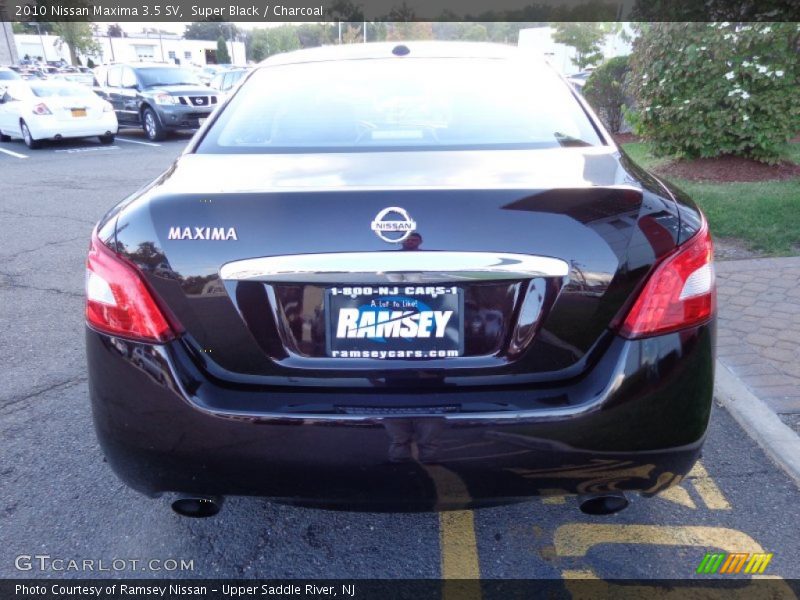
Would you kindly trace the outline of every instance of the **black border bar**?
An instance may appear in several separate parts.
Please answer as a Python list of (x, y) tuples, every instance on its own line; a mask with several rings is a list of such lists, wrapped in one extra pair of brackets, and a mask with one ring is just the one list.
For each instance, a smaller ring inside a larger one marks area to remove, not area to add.
[(781, 21), (800, 22), (800, 2), (796, 0), (0, 0), (0, 21), (68, 21), (123, 22), (147, 21), (158, 22), (187, 22), (208, 20), (262, 23), (269, 22), (396, 22), (429, 21), (523, 22), (531, 24), (562, 21), (586, 21), (685, 22), (689, 21), (774, 22)]

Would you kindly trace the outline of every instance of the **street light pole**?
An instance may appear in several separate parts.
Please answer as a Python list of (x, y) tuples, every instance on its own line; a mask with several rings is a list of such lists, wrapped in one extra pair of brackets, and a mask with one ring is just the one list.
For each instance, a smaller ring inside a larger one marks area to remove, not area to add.
[(42, 47), (42, 55), (46, 63), (46, 51), (44, 43), (41, 32), (41, 30), (39, 22), (35, 22), (36, 27), (41, 47)]

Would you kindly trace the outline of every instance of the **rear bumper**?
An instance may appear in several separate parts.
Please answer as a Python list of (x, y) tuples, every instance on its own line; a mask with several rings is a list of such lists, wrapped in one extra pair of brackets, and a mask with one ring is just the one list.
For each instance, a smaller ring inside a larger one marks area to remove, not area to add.
[(54, 118), (32, 120), (28, 125), (34, 139), (40, 140), (47, 139), (52, 139), (58, 136), (65, 138), (86, 137), (110, 134), (116, 134), (118, 130), (118, 123), (114, 112), (104, 113), (100, 119), (83, 120), (79, 118), (61, 121)]
[[(217, 382), (199, 369), (179, 341), (162, 347), (134, 344), (87, 329), (87, 352), (94, 419), (99, 440), (112, 468), (130, 486), (150, 496), (169, 491), (203, 494), (255, 495), (298, 504), (355, 509), (421, 510), (454, 508), (511, 502), (542, 494), (589, 493), (621, 489), (652, 494), (678, 482), (693, 466), (706, 433), (712, 398), (714, 323), (638, 342), (614, 338), (602, 357), (584, 377), (562, 385), (473, 389), (446, 387), (400, 392), (325, 390), (291, 387), (260, 388)], [(506, 409), (477, 410), (483, 400)], [(393, 415), (379, 412), (388, 405), (397, 409)]]

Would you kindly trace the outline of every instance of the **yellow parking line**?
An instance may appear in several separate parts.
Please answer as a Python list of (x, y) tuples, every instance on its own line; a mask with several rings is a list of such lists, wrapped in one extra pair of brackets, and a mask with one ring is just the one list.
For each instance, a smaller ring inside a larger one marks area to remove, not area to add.
[(561, 504), (565, 504), (567, 491), (562, 489), (554, 488), (552, 489), (543, 489), (540, 491), (541, 497), (541, 502), (544, 504), (554, 505)]
[[(480, 579), (480, 573), (473, 511), (469, 510), (439, 512), (441, 565), (441, 578), (446, 579)], [(438, 509), (449, 501), (465, 501), (470, 498), (468, 489), (458, 474), (444, 467), (437, 465), (423, 465), (435, 485), (439, 505)], [(453, 597), (457, 595), (453, 588)]]
[(666, 489), (658, 493), (657, 497), (691, 509), (697, 509), (696, 505), (687, 491), (682, 485), (676, 485)]
[(443, 579), (479, 579), (480, 574), (474, 525), (474, 516), (471, 510), (449, 511), (440, 513), (441, 573)]
[(558, 527), (554, 536), (555, 551), (557, 556), (584, 556), (594, 546), (611, 543), (626, 544), (639, 544), (717, 548), (731, 553), (735, 552), (764, 553), (764, 549), (753, 538), (738, 530), (721, 527), (699, 526), (634, 525), (588, 524), (569, 523)]
[(714, 510), (730, 510), (731, 506), (699, 460), (695, 465), (687, 477), (708, 508)]

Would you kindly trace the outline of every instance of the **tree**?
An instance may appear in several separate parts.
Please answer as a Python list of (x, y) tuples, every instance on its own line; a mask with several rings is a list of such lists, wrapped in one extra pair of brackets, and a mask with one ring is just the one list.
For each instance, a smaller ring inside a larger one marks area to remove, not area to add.
[(34, 21), (28, 22), (16, 22), (12, 23), (12, 31), (16, 34), (35, 34), (40, 32), (43, 33), (53, 33), (52, 22)]
[(331, 23), (303, 23), (297, 27), (296, 32), (301, 47), (304, 48), (316, 47), (332, 43), (336, 35), (336, 25)]
[(592, 106), (598, 113), (611, 133), (619, 133), (623, 120), (623, 108), (627, 103), (626, 83), (629, 67), (627, 55), (610, 59), (597, 68), (589, 77), (583, 89), (583, 94)]
[(224, 37), (220, 35), (217, 40), (216, 58), (217, 64), (230, 64), (231, 61), (226, 42)]
[(109, 24), (107, 28), (107, 37), (123, 37), (124, 34), (121, 26), (117, 23), (113, 24)]
[(605, 22), (562, 22), (556, 24), (553, 36), (554, 41), (574, 48), (576, 52), (575, 58), (570, 59), (581, 71), (590, 65), (598, 63), (604, 58), (601, 48), (606, 35), (615, 31), (615, 25)]
[(74, 65), (78, 64), (78, 53), (89, 54), (99, 52), (100, 48), (98, 43), (93, 40), (91, 26), (88, 22), (69, 21), (53, 22), (53, 31), (59, 38), (59, 44), (66, 44), (69, 50), (71, 64)]
[[(389, 29), (387, 33), (387, 40), (392, 41), (401, 41), (430, 40), (434, 39), (433, 28), (431, 22), (410, 21), (402, 21), (400, 22), (394, 22), (389, 24)], [(404, 2), (399, 10), (407, 8)]]
[(301, 47), (300, 40), (298, 36), (298, 28), (292, 25), (286, 24), (276, 27), (255, 29), (251, 31), (250, 46), (248, 58), (255, 61), (260, 61), (272, 55), (279, 53), (298, 49)]
[(190, 40), (198, 40), (215, 41), (221, 36), (226, 39), (232, 39), (240, 32), (234, 24), (220, 21), (204, 21), (202, 22), (193, 22), (185, 26), (184, 38)]
[(692, 158), (732, 154), (769, 162), (777, 161), (786, 141), (800, 130), (800, 105), (797, 101), (797, 91), (800, 87), (800, 61), (798, 57), (798, 31), (796, 23), (650, 23), (643, 27), (634, 44), (631, 59), (632, 90), (639, 107), (632, 115), (635, 132), (651, 141), (655, 153)]

